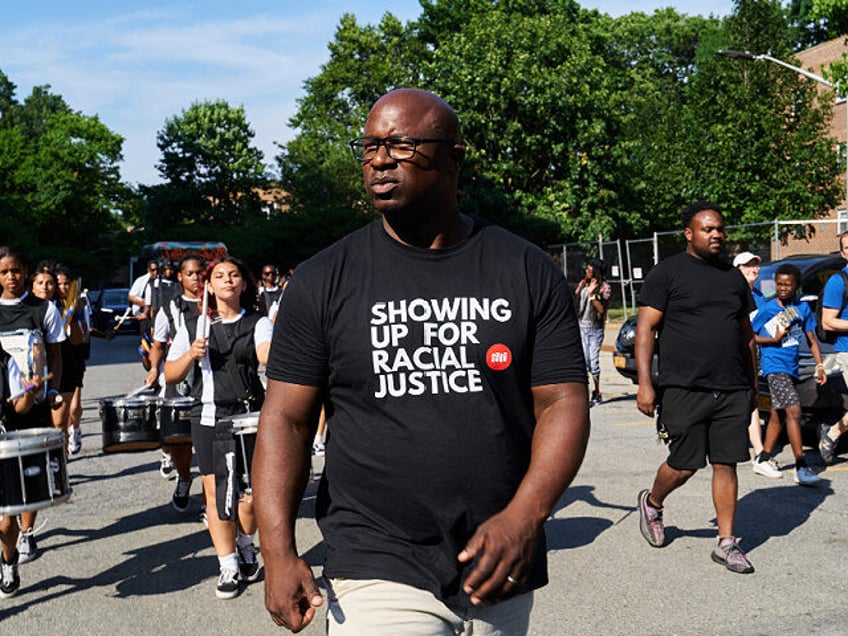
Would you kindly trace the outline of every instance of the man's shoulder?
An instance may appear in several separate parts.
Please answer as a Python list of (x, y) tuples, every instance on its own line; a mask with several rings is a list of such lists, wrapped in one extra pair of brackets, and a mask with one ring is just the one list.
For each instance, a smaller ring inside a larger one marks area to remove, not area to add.
[(519, 263), (526, 265), (537, 264), (548, 267), (561, 273), (561, 269), (554, 260), (552, 255), (538, 245), (498, 225), (475, 218), (475, 229), (470, 240), (475, 241), (485, 248), (485, 253), (495, 259), (505, 271), (519, 267)]
[(848, 278), (848, 265), (839, 270), (835, 272), (829, 277), (827, 282), (837, 281), (841, 284), (843, 284), (847, 276)]

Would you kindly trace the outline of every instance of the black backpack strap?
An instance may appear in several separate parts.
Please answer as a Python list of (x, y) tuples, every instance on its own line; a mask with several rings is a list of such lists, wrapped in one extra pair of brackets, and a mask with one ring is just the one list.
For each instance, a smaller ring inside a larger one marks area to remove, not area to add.
[(843, 268), (839, 273), (842, 277), (843, 283), (843, 294), (841, 306), (840, 311), (840, 315), (845, 308), (848, 303), (848, 272), (847, 274)]

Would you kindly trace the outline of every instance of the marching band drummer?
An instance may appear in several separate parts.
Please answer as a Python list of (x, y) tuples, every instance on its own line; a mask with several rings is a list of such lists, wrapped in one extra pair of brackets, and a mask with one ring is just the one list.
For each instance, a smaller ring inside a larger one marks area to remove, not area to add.
[[(181, 295), (171, 300), (157, 312), (154, 323), (153, 346), (150, 353), (151, 368), (145, 382), (147, 386), (155, 386), (159, 383), (160, 367), (173, 337), (189, 317), (196, 320), (199, 315), (199, 299), (202, 292), (203, 261), (198, 255), (188, 254), (179, 261), (177, 279), (181, 289)], [(185, 512), (188, 508), (192, 480), (190, 467), (192, 455), (191, 444), (163, 444), (163, 451), (170, 455), (173, 465), (177, 472), (178, 478), (172, 498), (172, 505), (178, 512)], [(175, 397), (179, 394), (186, 395), (174, 384), (163, 383), (160, 397), (165, 398)]]
[(63, 373), (60, 389), (64, 398), (68, 403), (68, 407), (65, 411), (65, 425), (68, 435), (68, 451), (73, 456), (81, 451), (81, 422), (83, 411), (81, 396), (87, 360), (90, 353), (90, 336), (99, 337), (111, 341), (115, 336), (114, 330), (101, 331), (91, 325), (91, 310), (87, 298), (79, 287), (79, 279), (74, 286), (74, 279), (70, 268), (64, 265), (57, 265), (55, 269), (57, 298), (57, 306), (62, 313), (66, 339), (62, 344)]
[(172, 384), (184, 381), (190, 370), (195, 369), (191, 392), (196, 401), (191, 413), (192, 437), (205, 492), (208, 527), (219, 562), (220, 570), (215, 596), (222, 599), (235, 598), (240, 592), (239, 577), (245, 581), (254, 581), (259, 577), (253, 538), (256, 528), (252, 497), (247, 495), (238, 503), (236, 521), (221, 520), (216, 503), (215, 460), (213, 456), (216, 422), (249, 410), (258, 411), (264, 396), (264, 389), (258, 376), (258, 365), (266, 363), (272, 334), (272, 322), (252, 311), (255, 300), (255, 288), (249, 271), (242, 262), (231, 256), (225, 256), (210, 264), (206, 270), (211, 318), (201, 311), (201, 319), (189, 319), (177, 332), (167, 356), (164, 372), (166, 382)]
[[(34, 376), (29, 391), (14, 399), (9, 399), (24, 389), (24, 379), (15, 361), (2, 347), (0, 342), (0, 421), (8, 431), (15, 428), (15, 415), (23, 415), (30, 411), (35, 401), (36, 392), (42, 385), (41, 375)], [(20, 559), (17, 543), (19, 534), (19, 528), (16, 517), (12, 515), (0, 516), (0, 547), (2, 551), (2, 559), (0, 563), (0, 598), (10, 598), (18, 592), (20, 585), (18, 570)]]
[[(24, 329), (40, 332), (46, 344), (47, 371), (53, 376), (48, 382), (47, 401), (38, 402), (24, 415), (17, 418), (17, 428), (50, 427), (52, 423), (50, 410), (59, 408), (63, 402), (58, 389), (60, 385), (62, 372), (61, 343), (65, 338), (60, 314), (54, 304), (37, 298), (27, 292), (25, 285), (27, 274), (26, 260), (20, 251), (13, 247), (1, 246), (0, 251), (0, 326), (0, 333)], [(20, 564), (27, 562), (37, 557), (37, 547), (33, 536), (36, 512), (25, 512), (20, 515), (20, 535), (16, 538)], [(20, 370), (28, 374), (43, 375), (42, 369)]]

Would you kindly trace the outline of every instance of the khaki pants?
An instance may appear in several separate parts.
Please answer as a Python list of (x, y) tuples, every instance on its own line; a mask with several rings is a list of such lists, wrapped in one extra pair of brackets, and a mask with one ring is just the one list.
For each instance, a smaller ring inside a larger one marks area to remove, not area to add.
[(458, 613), (450, 609), (430, 592), (396, 582), (380, 580), (329, 579), (327, 583), (328, 608), (327, 613), (327, 632), (328, 636), (470, 636), (522, 636), (527, 634), (534, 593), (529, 592), (496, 604), (479, 606)]

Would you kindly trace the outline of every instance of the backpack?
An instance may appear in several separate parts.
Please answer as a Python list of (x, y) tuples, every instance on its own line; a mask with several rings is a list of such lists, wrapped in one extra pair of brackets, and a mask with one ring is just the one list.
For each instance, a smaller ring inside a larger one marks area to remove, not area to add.
[[(825, 330), (822, 325), (822, 303), (820, 298), (816, 308), (815, 316), (817, 321), (816, 330), (816, 335), (821, 343), (834, 344), (838, 336), (845, 332)], [(848, 303), (848, 275), (843, 269), (838, 272), (841, 275), (843, 283), (843, 295), (839, 313), (841, 313)]]

